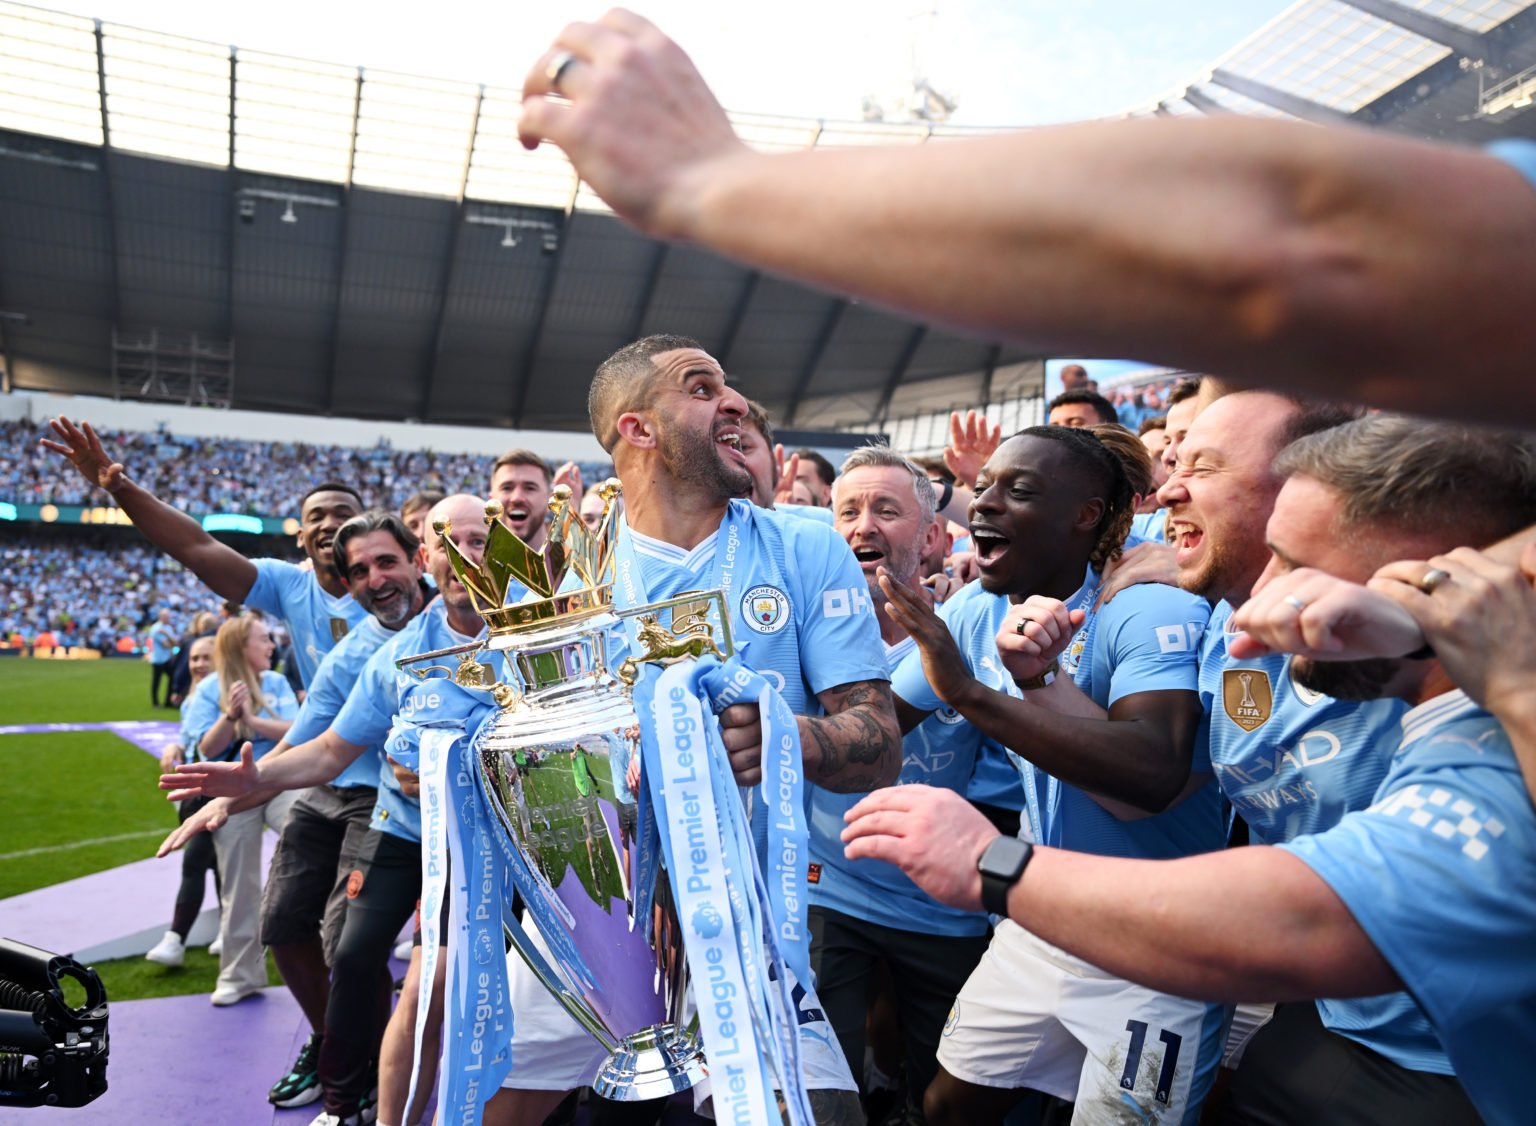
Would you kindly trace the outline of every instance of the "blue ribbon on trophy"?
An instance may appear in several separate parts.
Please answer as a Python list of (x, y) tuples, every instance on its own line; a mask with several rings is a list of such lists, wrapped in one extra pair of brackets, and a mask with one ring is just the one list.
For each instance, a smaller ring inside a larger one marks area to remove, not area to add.
[[(421, 933), (421, 982), (434, 982), (442, 935), (439, 930), (443, 902), (447, 887), (446, 764), (461, 733), (445, 730), (425, 732), (420, 740), (417, 769), (421, 786), (421, 840), (423, 879), (418, 913)], [(428, 988), (419, 990), (414, 1038), (413, 1060), (406, 1105), (411, 1106), (415, 1099), (422, 1054), (422, 1042), (433, 990)]]
[[(769, 1126), (779, 1121), (774, 1079), (783, 1094), (792, 1124), (808, 1126), (812, 1119), (800, 1068), (798, 1027), (784, 962), (800, 981), (810, 982), (803, 890), (799, 888), (806, 845), (797, 726), (787, 706), (766, 681), (734, 660), (723, 665), (711, 656), (668, 668), (658, 677), (646, 675), (635, 686), (636, 711), (642, 723), (643, 784), (656, 813), (655, 824), (674, 888), (718, 1118)], [(757, 699), (762, 710), (765, 779), (772, 770), (774, 802), (756, 801), (751, 821), (766, 821), (763, 838), (775, 859), (764, 864), (712, 712), (742, 699)], [(771, 882), (762, 878), (765, 866), (775, 873)], [(779, 798), (793, 812), (784, 817)]]
[[(446, 941), (449, 964), (444, 996), (443, 1057), (437, 1098), (446, 1121), (476, 1121), (510, 1070), (513, 1023), (502, 932), (504, 904), (509, 903), (512, 883), (503, 853), (494, 846), (482, 795), (471, 770), (468, 743), (462, 730), (430, 729), (422, 734), (420, 753), (423, 800), (422, 986), (418, 1002), (416, 1048), (408, 1101), (415, 1095), (422, 1032), (441, 943), (437, 931), (443, 891), (448, 890), (451, 921)], [(447, 878), (450, 852), (456, 858), (451, 883)]]

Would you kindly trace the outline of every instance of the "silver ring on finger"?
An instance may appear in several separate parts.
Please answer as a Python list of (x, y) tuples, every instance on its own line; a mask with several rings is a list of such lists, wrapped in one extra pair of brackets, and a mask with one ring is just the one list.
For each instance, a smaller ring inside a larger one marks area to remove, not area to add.
[(1296, 610), (1298, 614), (1304, 611), (1308, 607), (1308, 602), (1294, 595), (1287, 595), (1282, 601), (1287, 605)]
[(560, 93), (560, 84), (562, 79), (577, 59), (575, 55), (568, 51), (561, 51), (552, 57), (546, 68), (546, 74), (551, 90), (556, 93)]
[(1430, 568), (1418, 581), (1416, 585), (1425, 594), (1432, 594), (1441, 585), (1451, 578), (1450, 573), (1440, 568)]

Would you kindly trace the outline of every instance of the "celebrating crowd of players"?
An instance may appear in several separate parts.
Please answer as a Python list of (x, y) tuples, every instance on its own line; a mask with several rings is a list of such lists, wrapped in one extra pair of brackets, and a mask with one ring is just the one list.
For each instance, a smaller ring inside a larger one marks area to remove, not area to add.
[[(736, 589), (779, 590), (789, 621), (773, 623), (750, 660), (777, 675), (802, 722), (813, 841), (813, 995), (842, 1052), (810, 1066), (819, 1117), (855, 1121), (883, 1076), (900, 1076), (906, 1115), (940, 1121), (998, 1120), (1049, 1095), (1092, 1122), (1134, 1106), (1148, 1120), (1192, 1121), (1225, 1065), (1238, 1067), (1218, 1099), (1233, 1121), (1324, 1120), (1349, 1105), (1362, 1120), (1478, 1121), (1460, 1075), (1487, 1062), (1450, 1053), (1442, 1034), (1487, 966), (1463, 979), (1453, 969), (1481, 941), (1517, 941), (1529, 909), (1482, 919), (1480, 899), (1518, 898), (1531, 805), (1497, 722), (1455, 688), (1423, 639), (1447, 628), (1411, 602), (1397, 620), (1399, 659), (1329, 663), (1259, 651), (1296, 627), (1295, 615), (1415, 559), (1528, 588), (1510, 545), (1477, 554), (1536, 523), (1536, 449), (1527, 438), (1249, 392), (1180, 392), (1195, 407), (1164, 454), (1155, 525), (1132, 526), (1156, 472), (1146, 445), (1119, 427), (1036, 426), (1006, 439), (958, 420), (942, 477), (881, 446), (855, 451), (831, 482), (827, 508), (789, 504), (767, 419), (693, 340), (653, 336), (622, 350), (600, 368), (591, 391), (594, 431), (613, 454), (647, 600), (701, 588), (715, 575), (722, 516), (748, 547)], [(184, 740), (202, 759), (167, 777), (177, 794), (223, 795), (188, 818), (169, 845), (215, 830), (225, 903), (218, 1005), (260, 989), (259, 949), (269, 946), (315, 1033), (270, 1097), (281, 1106), (325, 1098), (322, 1122), (417, 1121), (405, 1104), (420, 960), (391, 1019), (387, 954), (420, 895), (419, 807), (404, 748), (424, 726), (478, 723), (488, 708), (470, 692), (395, 676), (393, 657), (472, 640), (482, 628), (432, 526), (446, 520), (470, 558), (483, 550), (482, 497), (441, 497), (419, 522), (364, 508), (347, 485), (321, 481), (302, 499), (300, 542), (313, 567), (243, 558), (137, 486), (87, 429), (59, 420), (55, 447), (216, 593), (288, 623), (308, 689), (302, 708), (272, 672), (266, 626), (247, 614), (220, 628), (210, 675), (190, 698)], [(487, 1120), (536, 1124), (592, 1075), (603, 1053), (528, 980), (521, 980), (512, 1078)], [(541, 544), (553, 473), (536, 455), (516, 450), (494, 463), (488, 489), (523, 538)], [(1014, 835), (1043, 846), (1018, 884), (1029, 903), (980, 902), (962, 842)], [(967, 495), (975, 582), (945, 574), (950, 534), (940, 502)], [(740, 782), (758, 781), (754, 709), (732, 707), (720, 717)], [(282, 833), (263, 893), (252, 843), (264, 820)], [(1394, 584), (1430, 602), (1457, 579), (1422, 584), (1425, 563)], [(1252, 842), (1284, 847), (1227, 850), (1235, 812)], [(1414, 891), (1433, 871), (1443, 883), (1427, 904)], [(1462, 681), (1493, 707), (1483, 670)], [(1327, 626), (1346, 637), (1356, 617), (1338, 611)], [(1396, 893), (1423, 919), (1407, 934)], [(225, 767), (211, 766), (248, 738), (253, 746)], [(1423, 761), (1398, 753), (1411, 736)]]
[[(1160, 440), (1091, 426), (1046, 426), (1002, 438), (961, 424), (940, 478), (886, 449), (858, 450), (832, 480), (775, 461), (768, 425), (703, 348), (683, 337), (646, 337), (601, 364), (589, 394), (593, 429), (622, 479), (638, 588), (614, 592), (631, 603), (717, 586), (723, 569), (773, 607), (735, 622), (753, 666), (774, 677), (799, 717), (810, 808), (814, 988), (801, 1004), (806, 1076), (818, 1122), (859, 1121), (877, 1073), (904, 1075), (905, 1115), (955, 1123), (1063, 1115), (1094, 1122), (1527, 1122), (1523, 1067), (1536, 1048), (1536, 549), (1536, 448), (1529, 437), (1205, 384), (1171, 400)], [(1477, 415), (1444, 389), (1444, 350), (1477, 334), (1494, 383), (1526, 370), (1535, 275), (1519, 250), (1536, 231), (1536, 157), (1524, 149), (1501, 158), (1274, 122), (1155, 122), (1050, 131), (934, 150), (757, 156), (742, 147), (684, 54), (641, 18), (619, 11), (567, 29), (525, 87), (524, 138), (558, 142), (621, 216), (755, 262), (959, 323), (1215, 367), (1228, 376)], [(189, 736), (206, 750), (257, 736), (273, 746), (166, 776), (172, 793), (215, 795), (167, 844), (266, 816), (295, 787), (259, 921), (316, 1034), (272, 1098), (295, 1106), (322, 1091), (325, 1123), (418, 1121), (405, 1100), (416, 1004), (387, 1013), (386, 953), (421, 885), (412, 751), (425, 727), (473, 727), (489, 710), (472, 692), (395, 676), (393, 657), (472, 640), (481, 627), (435, 533), (362, 508), (348, 486), (322, 481), (303, 500), (300, 538), (314, 570), (241, 558), (139, 487), (86, 430), (59, 419), (54, 446), (212, 590), (287, 621), (310, 693), (298, 713), (249, 689), (234, 651), (260, 665), (258, 643), (229, 644), (193, 697)], [(543, 997), (516, 985), (512, 1073), (485, 1120), (535, 1125), (592, 1075), (592, 1044)], [(550, 476), (537, 460), (502, 459), (508, 518), (537, 547)], [(738, 782), (760, 781), (756, 707), (736, 704), (719, 717)], [(920, 224), (948, 188), (947, 238), (920, 244), (906, 270), (885, 269), (891, 225)], [(429, 510), (477, 560), (479, 497), (454, 495)], [(974, 559), (945, 576), (940, 515), (963, 505)], [(225, 911), (223, 997), (244, 994)], [(1023, 192), (1025, 206), (988, 207), (965, 184)], [(997, 175), (1018, 160), (1051, 175)], [(1093, 184), (1133, 185), (1108, 203)], [(1485, 273), (1510, 300), (1483, 300)]]

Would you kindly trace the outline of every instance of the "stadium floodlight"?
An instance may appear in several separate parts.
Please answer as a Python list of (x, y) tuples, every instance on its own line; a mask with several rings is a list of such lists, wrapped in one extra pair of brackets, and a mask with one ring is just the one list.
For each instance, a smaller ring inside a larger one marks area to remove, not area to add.
[(472, 225), (496, 227), (502, 229), (503, 234), (499, 244), (502, 248), (513, 249), (521, 243), (519, 232), (532, 231), (541, 233), (543, 253), (552, 254), (558, 247), (559, 227), (549, 220), (524, 218), (520, 216), (475, 211), (466, 216), (465, 222)]
[(284, 204), (284, 211), (280, 217), (282, 222), (290, 224), (298, 222), (296, 205), (336, 208), (340, 206), (338, 200), (324, 196), (277, 190), (254, 188), (244, 188), (235, 193), (238, 201), (238, 213), (241, 221), (248, 224), (254, 222), (258, 200), (268, 200)]

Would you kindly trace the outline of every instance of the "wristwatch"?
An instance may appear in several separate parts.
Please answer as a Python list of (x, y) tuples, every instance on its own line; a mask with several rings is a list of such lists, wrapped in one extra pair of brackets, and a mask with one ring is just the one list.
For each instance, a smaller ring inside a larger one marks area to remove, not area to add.
[(1000, 835), (989, 844), (978, 859), (977, 866), (981, 876), (981, 896), (984, 909), (990, 914), (1004, 916), (1008, 914), (1007, 893), (1019, 879), (1032, 857), (1034, 847), (1032, 843), (1013, 837)]
[(1060, 670), (1059, 659), (1053, 659), (1050, 664), (1039, 674), (1035, 677), (1026, 679), (1016, 679), (1014, 684), (1022, 690), (1027, 691), (1047, 687), (1053, 683)]

